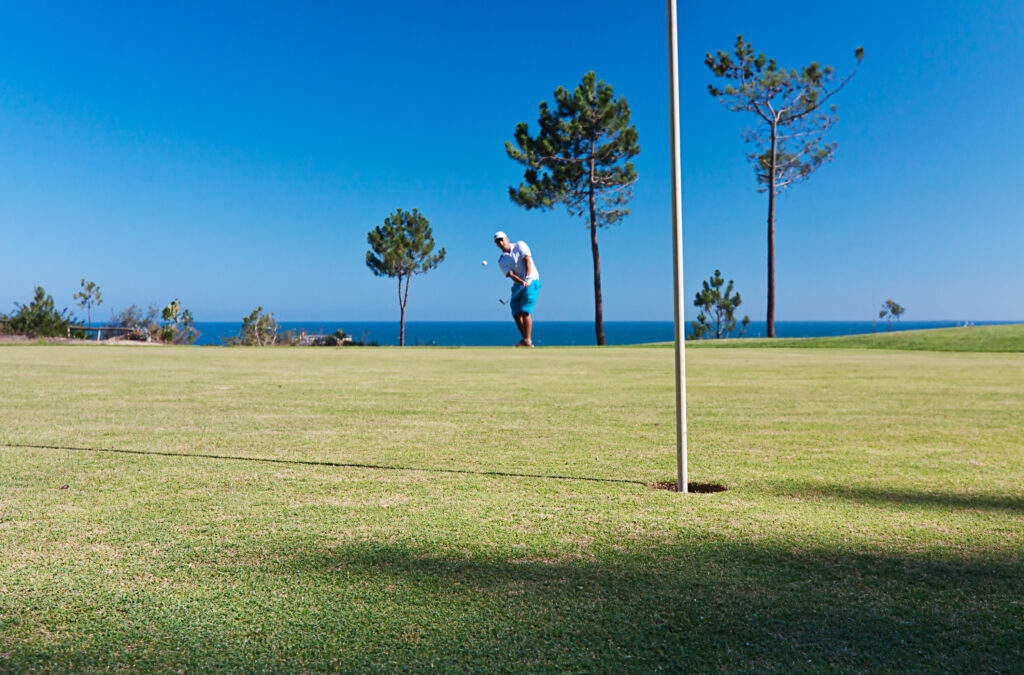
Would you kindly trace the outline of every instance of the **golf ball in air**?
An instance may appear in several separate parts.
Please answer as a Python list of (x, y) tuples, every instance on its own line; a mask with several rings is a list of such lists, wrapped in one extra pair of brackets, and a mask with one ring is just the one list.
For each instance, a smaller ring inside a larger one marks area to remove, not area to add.
[(488, 264), (486, 260), (483, 260), (482, 263), (483, 266), (487, 266), (487, 264)]

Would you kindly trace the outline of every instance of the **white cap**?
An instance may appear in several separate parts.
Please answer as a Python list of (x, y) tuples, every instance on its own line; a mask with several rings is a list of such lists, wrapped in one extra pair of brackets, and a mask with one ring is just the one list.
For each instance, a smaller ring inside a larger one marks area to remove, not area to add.
[(508, 236), (502, 231), (497, 231), (493, 236), (493, 240), (498, 241), (496, 240), (503, 239), (508, 239)]

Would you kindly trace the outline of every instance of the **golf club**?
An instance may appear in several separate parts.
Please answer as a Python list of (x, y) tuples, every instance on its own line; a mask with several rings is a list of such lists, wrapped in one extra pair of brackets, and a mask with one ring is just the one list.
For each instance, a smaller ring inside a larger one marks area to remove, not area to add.
[(499, 301), (502, 305), (506, 305), (527, 287), (521, 285), (517, 290), (512, 293), (510, 300), (507, 301), (499, 297)]

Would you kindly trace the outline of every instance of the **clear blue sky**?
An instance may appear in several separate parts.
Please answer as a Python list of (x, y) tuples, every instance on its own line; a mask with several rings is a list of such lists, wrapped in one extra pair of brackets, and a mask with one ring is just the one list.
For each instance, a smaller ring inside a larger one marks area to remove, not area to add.
[[(665, 9), (662, 2), (544, 2), (120, 3), (6, 3), (0, 15), (0, 311), (8, 311), (40, 284), (67, 306), (82, 276), (100, 283), (106, 303), (95, 313), (180, 298), (199, 320), (238, 320), (259, 304), (286, 320), (392, 320), (398, 313), (394, 281), (373, 277), (365, 266), (366, 232), (397, 207), (421, 209), (449, 257), (439, 269), (412, 281), (409, 320), (503, 320), (506, 283), (497, 275), (490, 235), (499, 228), (531, 244), (545, 284), (537, 320), (589, 320), (593, 310), (591, 260), (585, 223), (560, 212), (526, 212), (509, 203), (507, 188), (522, 176), (503, 148), (520, 120), (536, 126), (537, 104), (592, 69), (629, 101), (642, 146), (632, 216), (600, 234), (607, 320), (671, 319), (671, 254)], [(1024, 195), (1024, 4), (1018, 0), (870, 2), (680, 3), (686, 294), (717, 267), (735, 279), (751, 319), (764, 320), (766, 280), (765, 196), (758, 194), (739, 133), (752, 120), (728, 111), (708, 95), (704, 52), (730, 48), (738, 32), (787, 67), (819, 60), (846, 72), (858, 44), (867, 52), (861, 72), (838, 98), (837, 159), (778, 203), (778, 319), (866, 320), (888, 296), (907, 307), (906, 319), (1024, 320), (1024, 222), (1019, 203)]]

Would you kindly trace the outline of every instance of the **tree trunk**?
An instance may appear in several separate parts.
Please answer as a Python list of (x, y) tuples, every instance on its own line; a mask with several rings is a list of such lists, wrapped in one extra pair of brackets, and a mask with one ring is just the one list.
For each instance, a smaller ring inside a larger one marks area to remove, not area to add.
[(606, 344), (603, 326), (603, 306), (600, 275), (600, 262), (597, 235), (595, 189), (595, 161), (594, 157), (595, 147), (595, 141), (591, 139), (590, 170), (589, 193), (588, 197), (594, 276), (595, 308), (595, 322), (596, 342), (599, 347)]
[(768, 221), (768, 280), (766, 329), (768, 338), (775, 338), (775, 333), (775, 226), (774, 228), (776, 186), (775, 182), (776, 176), (776, 157), (777, 147), (776, 126), (772, 123), (771, 134), (771, 146), (768, 188), (769, 192)]
[(399, 347), (404, 346), (405, 342), (405, 328), (404, 324), (405, 320), (405, 311), (408, 293), (409, 280), (407, 276), (404, 298), (402, 292), (402, 275), (398, 275), (398, 285), (400, 309), (400, 334)]

